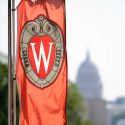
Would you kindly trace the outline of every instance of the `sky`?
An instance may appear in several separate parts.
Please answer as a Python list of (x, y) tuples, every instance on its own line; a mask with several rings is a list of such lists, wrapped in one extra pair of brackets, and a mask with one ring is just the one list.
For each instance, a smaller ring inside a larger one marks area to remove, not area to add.
[[(125, 1), (123, 0), (70, 0), (66, 0), (66, 4), (67, 34), (67, 42), (68, 64), (68, 68), (69, 66), (68, 73), (69, 79), (73, 81), (74, 82), (76, 82), (76, 78), (78, 69), (81, 63), (85, 60), (86, 56), (86, 53), (89, 49), (91, 59), (92, 61), (97, 67), (99, 71), (101, 79), (103, 86), (103, 95), (104, 99), (109, 100), (113, 100), (118, 97), (121, 96), (125, 96)], [(3, 53), (7, 54), (7, 25), (8, 27), (7, 20), (7, 0), (3, 0), (5, 1), (0, 2), (0, 22), (1, 26), (0, 35), (0, 49)], [(16, 0), (16, 5), (18, 4), (19, 0)]]

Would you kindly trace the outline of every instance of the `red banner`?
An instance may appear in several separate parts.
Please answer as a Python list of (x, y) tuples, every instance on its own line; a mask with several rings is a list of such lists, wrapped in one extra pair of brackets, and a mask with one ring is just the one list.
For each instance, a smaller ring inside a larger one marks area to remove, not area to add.
[(22, 0), (18, 7), (18, 50), (17, 59), (16, 74), (18, 83), (18, 87), (20, 100), (20, 119), (19, 124), (22, 125), (64, 125), (66, 122), (66, 117), (65, 112), (66, 104), (67, 82), (67, 70), (66, 47), (66, 41), (65, 6), (65, 0), (37, 0), (37, 2), (33, 3), (29, 0)]

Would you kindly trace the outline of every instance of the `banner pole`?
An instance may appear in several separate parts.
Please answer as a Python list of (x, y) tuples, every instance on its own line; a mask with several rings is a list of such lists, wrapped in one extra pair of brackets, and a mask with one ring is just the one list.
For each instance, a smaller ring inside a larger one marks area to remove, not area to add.
[(13, 125), (16, 125), (16, 83), (15, 70), (15, 64), (16, 66), (15, 59), (15, 0), (12, 0), (12, 38), (13, 48), (12, 46), (13, 50), (13, 59), (12, 64), (13, 62)]
[(11, 0), (8, 0), (8, 125), (12, 125), (12, 67), (11, 52)]

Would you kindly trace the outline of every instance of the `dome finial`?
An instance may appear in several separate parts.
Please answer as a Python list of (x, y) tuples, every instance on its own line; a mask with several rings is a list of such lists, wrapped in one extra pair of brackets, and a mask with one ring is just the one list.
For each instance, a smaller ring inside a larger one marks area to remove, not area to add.
[(88, 49), (86, 55), (86, 60), (89, 61), (90, 61), (90, 51)]

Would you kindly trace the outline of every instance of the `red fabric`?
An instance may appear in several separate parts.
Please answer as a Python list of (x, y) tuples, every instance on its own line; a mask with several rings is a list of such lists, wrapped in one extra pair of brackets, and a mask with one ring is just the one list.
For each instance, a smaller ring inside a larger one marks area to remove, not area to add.
[[(65, 113), (67, 84), (67, 69), (66, 48), (66, 43), (65, 39), (66, 35), (65, 28), (65, 1), (63, 0), (39, 0), (34, 4), (29, 0), (22, 0), (18, 7), (18, 51), (17, 58), (16, 75), (18, 83), (19, 96), (20, 100), (20, 117), (19, 124), (22, 125), (64, 125), (66, 122), (66, 117)], [(20, 37), (22, 29), (24, 25), (27, 21), (34, 20), (39, 14), (41, 14), (57, 23), (60, 27), (63, 33), (64, 39), (64, 57), (61, 69), (56, 80), (52, 84), (47, 87), (43, 88), (43, 89), (36, 86), (31, 83), (30, 82), (27, 78), (25, 74), (24, 69), (21, 62), (20, 53)]]

